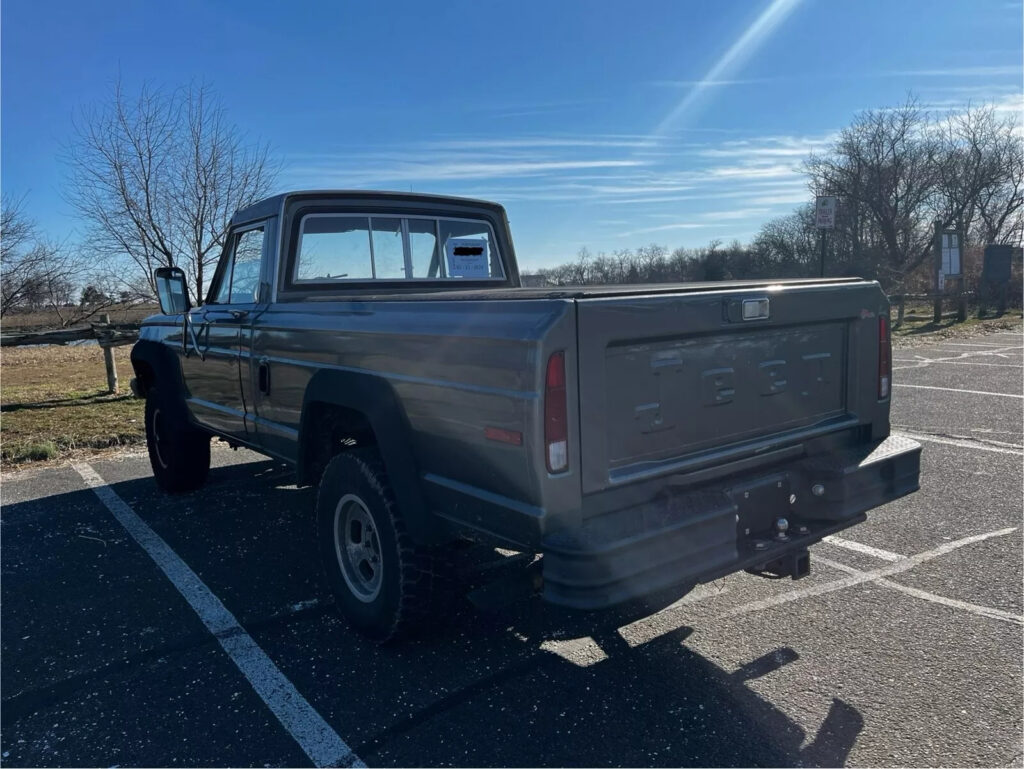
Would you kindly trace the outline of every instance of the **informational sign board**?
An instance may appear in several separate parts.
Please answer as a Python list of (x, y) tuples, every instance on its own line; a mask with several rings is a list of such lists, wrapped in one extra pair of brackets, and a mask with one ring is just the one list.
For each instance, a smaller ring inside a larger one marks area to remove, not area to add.
[(941, 260), (940, 273), (946, 278), (958, 278), (962, 276), (961, 259), (961, 241), (960, 234), (955, 231), (943, 231), (941, 235)]
[(820, 229), (833, 229), (835, 225), (835, 218), (838, 205), (838, 197), (834, 196), (817, 196), (816, 201), (816, 227)]
[(448, 272), (449, 277), (483, 278), (490, 278), (488, 242), (485, 238), (448, 238), (446, 245), (446, 253)]
[(986, 283), (999, 284), (1006, 284), (1011, 280), (1012, 268), (1013, 247), (1009, 245), (1001, 245), (993, 244), (985, 246), (983, 261), (982, 281)]

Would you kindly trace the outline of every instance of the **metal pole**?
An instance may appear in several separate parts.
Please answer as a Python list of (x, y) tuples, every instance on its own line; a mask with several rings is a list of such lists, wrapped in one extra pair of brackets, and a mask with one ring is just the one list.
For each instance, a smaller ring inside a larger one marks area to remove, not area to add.
[(825, 277), (825, 266), (826, 242), (828, 231), (827, 229), (820, 229), (820, 254), (819, 258), (820, 264), (820, 277)]
[(941, 322), (942, 316), (942, 290), (940, 286), (940, 277), (942, 261), (942, 232), (943, 226), (941, 220), (935, 220), (934, 225), (934, 242), (933, 244), (935, 253), (934, 258), (934, 280), (933, 285), (935, 293), (933, 312), (933, 323), (937, 325)]

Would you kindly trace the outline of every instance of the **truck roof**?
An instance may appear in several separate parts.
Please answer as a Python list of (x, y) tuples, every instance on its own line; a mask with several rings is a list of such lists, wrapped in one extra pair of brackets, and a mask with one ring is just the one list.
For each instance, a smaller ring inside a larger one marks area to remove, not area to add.
[(503, 214), (504, 210), (500, 204), (490, 201), (455, 196), (421, 193), (376, 190), (342, 189), (310, 189), (283, 192), (264, 199), (236, 211), (231, 221), (232, 225), (239, 224), (279, 214), (286, 199), (300, 197), (335, 197), (341, 200), (357, 199), (364, 200), (396, 201), (430, 203), (453, 203), (488, 209)]

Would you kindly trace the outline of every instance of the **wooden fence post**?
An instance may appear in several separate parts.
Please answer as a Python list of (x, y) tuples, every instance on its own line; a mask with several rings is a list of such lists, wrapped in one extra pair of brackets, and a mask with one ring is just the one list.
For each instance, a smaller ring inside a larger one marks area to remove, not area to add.
[[(102, 345), (102, 340), (99, 340), (103, 351), (107, 381), (108, 393), (117, 395), (119, 391), (116, 364), (113, 355), (113, 347)], [(110, 318), (108, 314), (104, 314), (100, 316), (100, 322), (106, 324), (110, 324)]]
[(904, 322), (905, 306), (905, 295), (901, 294), (898, 298), (896, 327), (898, 328), (902, 326)]

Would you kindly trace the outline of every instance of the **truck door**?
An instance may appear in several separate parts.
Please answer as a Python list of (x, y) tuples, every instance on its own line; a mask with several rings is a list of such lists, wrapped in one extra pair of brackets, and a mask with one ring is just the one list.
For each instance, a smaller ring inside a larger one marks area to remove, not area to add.
[(212, 299), (203, 306), (190, 311), (191, 321), (196, 337), (196, 345), (187, 339), (188, 354), (183, 363), (189, 407), (196, 420), (220, 434), (245, 440), (247, 433), (246, 405), (243, 393), (243, 377), (247, 386), (250, 375), (248, 356), (251, 324), (258, 305), (261, 272), (266, 241), (266, 228), (263, 222), (233, 231), (215, 275), (216, 288), (211, 292)]

